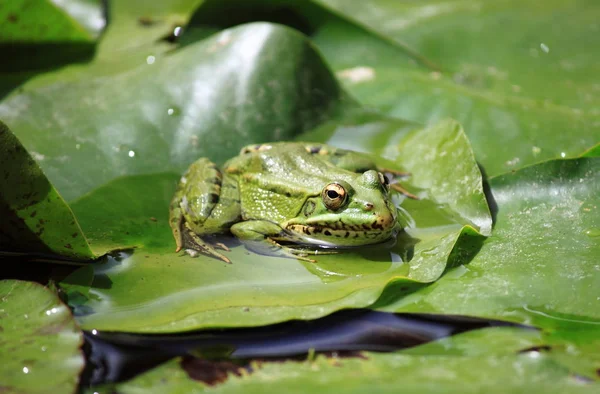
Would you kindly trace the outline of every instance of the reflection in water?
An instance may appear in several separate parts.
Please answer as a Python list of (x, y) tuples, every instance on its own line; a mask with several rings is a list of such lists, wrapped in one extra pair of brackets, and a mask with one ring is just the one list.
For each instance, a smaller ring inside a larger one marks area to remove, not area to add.
[(261, 327), (203, 331), (166, 335), (141, 335), (137, 334), (90, 332), (85, 333), (90, 368), (86, 373), (86, 383), (99, 384), (126, 380), (176, 356), (191, 354), (207, 359), (219, 360), (292, 357), (317, 352), (369, 351), (388, 352), (419, 345), (435, 340), (475, 329), (498, 326), (533, 328), (505, 322), (460, 316), (405, 314), (386, 313), (369, 310), (344, 310), (317, 320), (307, 321), (293, 321)]

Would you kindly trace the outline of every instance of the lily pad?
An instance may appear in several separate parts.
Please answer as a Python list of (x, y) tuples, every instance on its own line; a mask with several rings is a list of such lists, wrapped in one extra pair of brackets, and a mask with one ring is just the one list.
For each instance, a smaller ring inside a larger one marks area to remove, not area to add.
[[(70, 208), (46, 177), (31, 155), (26, 151), (18, 140), (4, 124), (0, 121), (0, 188), (3, 192), (0, 196), (0, 216), (4, 219), (0, 220), (0, 253), (33, 254), (48, 258), (90, 259), (95, 258)], [(12, 264), (9, 260), (4, 264)]]
[(366, 105), (373, 106), (390, 115), (425, 123), (449, 117), (455, 118), (463, 124), (477, 157), (490, 177), (552, 158), (576, 157), (600, 140), (600, 99), (596, 77), (600, 71), (599, 51), (589, 51), (598, 32), (597, 20), (600, 16), (598, 3), (583, 0), (574, 2), (529, 0), (477, 1), (465, 2), (443, 1), (400, 2), (392, 0), (360, 1), (318, 0), (340, 16), (400, 49), (408, 47), (428, 60), (428, 64), (405, 66), (407, 56), (398, 55), (395, 66), (364, 54), (369, 51), (356, 36), (353, 40), (359, 48), (341, 57), (325, 33), (316, 42), (348, 91)]
[(80, 373), (84, 365), (84, 359), (80, 347), (83, 342), (83, 337), (68, 307), (61, 302), (58, 297), (46, 288), (36, 283), (13, 280), (0, 281), (0, 371), (1, 391), (8, 393), (75, 393)]
[[(234, 262), (230, 266), (204, 256), (193, 258), (174, 253), (174, 243), (168, 223), (168, 206), (178, 174), (157, 175), (127, 177), (114, 181), (74, 202), (73, 208), (94, 247), (109, 248), (135, 246), (133, 250), (109, 259), (108, 264), (94, 264), (95, 276), (89, 302), (78, 305), (78, 319), (85, 329), (139, 332), (175, 332), (200, 328), (253, 326), (278, 322), (290, 319), (308, 319), (320, 317), (342, 308), (365, 307), (377, 300), (384, 287), (393, 282), (397, 286), (398, 294), (410, 292), (416, 284), (436, 281), (449, 264), (460, 264), (475, 252), (483, 237), (471, 226), (473, 222), (445, 205), (440, 205), (425, 193), (422, 200), (412, 203), (422, 208), (407, 211), (405, 220), (410, 227), (399, 239), (395, 247), (376, 246), (338, 255), (317, 255), (318, 264), (253, 254), (231, 240), (224, 240), (234, 248), (227, 256)], [(450, 121), (434, 128), (418, 131), (424, 138), (407, 137), (397, 143), (411, 145), (416, 152), (419, 144), (429, 144), (434, 137), (459, 141), (450, 149), (466, 155), (433, 156), (423, 159), (433, 166), (439, 159), (465, 176), (473, 176), (478, 170), (461, 129)], [(472, 212), (491, 223), (487, 205), (479, 205), (466, 197), (467, 204), (476, 205)], [(473, 190), (458, 181), (454, 186), (460, 195), (472, 194)], [(423, 176), (434, 178), (442, 175), (435, 172), (423, 172)], [(399, 158), (394, 167), (403, 168), (403, 162)], [(399, 132), (404, 133), (406, 128), (400, 127)]]
[(119, 394), (141, 393), (199, 393), (207, 390), (207, 384), (197, 380), (209, 378), (212, 368), (217, 369), (210, 390), (220, 393), (298, 392), (314, 391), (325, 392), (331, 391), (347, 393), (371, 392), (396, 393), (399, 387), (408, 392), (435, 393), (495, 392), (499, 387), (508, 392), (542, 391), (552, 393), (591, 393), (597, 390), (597, 385), (573, 374), (571, 370), (548, 355), (534, 350), (522, 352), (523, 349), (532, 349), (544, 342), (537, 331), (508, 328), (493, 328), (466, 333), (403, 351), (389, 354), (363, 353), (358, 357), (318, 356), (313, 360), (302, 361), (268, 360), (253, 362), (248, 365), (229, 363), (227, 370), (223, 364), (197, 363), (206, 367), (202, 371), (194, 369), (194, 363), (189, 359), (176, 359), (130, 381), (110, 387), (93, 389), (99, 393), (112, 392)]
[(427, 288), (382, 308), (386, 310), (465, 314), (530, 323), (540, 323), (547, 327), (557, 327), (569, 322), (588, 322), (592, 326), (600, 322), (597, 290), (600, 286), (600, 268), (598, 264), (600, 228), (600, 158), (584, 158), (569, 160), (554, 160), (490, 179), (493, 198), (498, 208), (494, 232), (468, 266), (458, 267)]
[(342, 94), (335, 79), (312, 46), (303, 36), (291, 29), (271, 24), (258, 23), (226, 30), (207, 39), (169, 53), (155, 53), (146, 48), (131, 51), (121, 62), (101, 59), (88, 66), (74, 66), (35, 78), (23, 86), (24, 90), (10, 95), (0, 103), (0, 118), (6, 122), (28, 150), (39, 154), (41, 167), (67, 200), (72, 200), (120, 176), (171, 171), (181, 173), (197, 157), (206, 156), (217, 162), (221, 162), (237, 153), (240, 147), (249, 143), (290, 138), (331, 118), (340, 104)]

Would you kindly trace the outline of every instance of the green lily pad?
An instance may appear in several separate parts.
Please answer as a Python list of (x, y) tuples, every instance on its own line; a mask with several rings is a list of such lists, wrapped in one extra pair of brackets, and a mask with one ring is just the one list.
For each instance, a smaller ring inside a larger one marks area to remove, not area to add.
[[(288, 139), (329, 119), (340, 104), (342, 94), (335, 79), (311, 45), (303, 36), (287, 28), (271, 24), (258, 23), (226, 30), (207, 39), (169, 53), (154, 53), (148, 48), (133, 50), (120, 62), (101, 59), (88, 66), (73, 66), (34, 79), (24, 85), (24, 91), (12, 94), (0, 103), (0, 118), (6, 122), (28, 150), (39, 154), (41, 167), (67, 200), (72, 200), (120, 176), (171, 171), (180, 173), (199, 156), (207, 156), (220, 163), (236, 153), (243, 144), (278, 139)], [(59, 95), (61, 100), (50, 99)]]
[[(46, 258), (60, 257), (79, 260), (95, 258), (70, 208), (46, 177), (36, 162), (7, 127), (0, 121), (0, 188), (3, 192), (0, 196), (0, 232), (0, 253), (18, 253), (46, 255)], [(3, 264), (12, 264), (9, 260)]]
[(527, 0), (479, 1), (465, 2), (443, 1), (400, 2), (392, 0), (358, 1), (320, 0), (319, 3), (388, 43), (394, 43), (400, 49), (408, 47), (438, 67), (425, 64), (405, 66), (407, 55), (396, 54), (397, 64), (391, 64), (387, 59), (394, 51), (388, 50), (384, 61), (365, 55), (378, 49), (373, 46), (364, 47), (362, 39), (351, 35), (349, 39), (359, 48), (340, 56), (333, 35), (321, 34), (316, 42), (348, 91), (363, 103), (377, 108), (390, 115), (425, 123), (449, 117), (455, 118), (464, 125), (478, 160), (490, 176), (496, 175), (549, 159), (577, 156), (600, 140), (599, 86), (596, 76), (600, 71), (599, 51), (589, 51), (598, 32), (597, 20), (600, 16), (598, 3), (583, 0), (571, 2)]
[[(77, 303), (78, 321), (87, 329), (139, 332), (175, 332), (200, 328), (253, 326), (278, 322), (290, 319), (308, 319), (320, 317), (342, 308), (365, 307), (376, 301), (386, 285), (393, 284), (400, 295), (409, 292), (420, 283), (435, 281), (449, 265), (464, 263), (477, 249), (483, 237), (472, 227), (473, 221), (452, 210), (448, 204), (439, 204), (425, 192), (422, 200), (413, 202), (404, 221), (417, 223), (401, 235), (394, 248), (376, 246), (342, 254), (317, 256), (317, 264), (254, 254), (228, 240), (234, 248), (228, 256), (234, 263), (229, 265), (204, 256), (193, 258), (173, 253), (175, 246), (168, 223), (168, 205), (174, 190), (178, 174), (163, 174), (120, 178), (71, 204), (94, 248), (136, 248), (102, 264), (94, 264), (96, 276), (89, 293), (93, 295), (87, 303)], [(454, 141), (446, 147), (463, 155), (431, 156), (424, 159), (428, 166), (450, 166), (467, 177), (476, 176), (478, 170), (461, 129), (450, 121), (429, 129), (423, 129), (397, 142), (416, 152), (420, 144), (427, 144), (436, 139)], [(476, 199), (464, 198), (465, 205), (477, 205), (472, 210), (480, 219), (488, 215), (488, 228), (491, 220), (487, 206), (475, 203)], [(474, 191), (466, 183), (457, 182), (454, 186), (459, 195), (470, 195)], [(419, 175), (434, 178), (443, 174), (431, 171)], [(405, 167), (400, 157), (393, 167)], [(403, 135), (406, 131), (403, 123), (398, 131)], [(485, 201), (481, 189), (478, 195)], [(431, 185), (440, 183), (431, 179)]]
[(194, 378), (214, 376), (212, 391), (219, 393), (304, 392), (308, 391), (353, 393), (370, 392), (397, 393), (400, 386), (406, 392), (435, 393), (496, 392), (500, 386), (502, 392), (518, 392), (541, 391), (551, 393), (593, 393), (599, 386), (575, 374), (566, 366), (552, 358), (549, 353), (532, 350), (546, 342), (537, 331), (511, 328), (492, 328), (466, 333), (395, 353), (382, 354), (374, 353), (363, 353), (361, 357), (331, 357), (317, 356), (314, 360), (302, 361), (268, 361), (252, 362), (249, 366), (230, 364), (219, 373), (211, 372), (211, 368), (195, 371), (191, 360), (176, 359), (124, 383), (109, 387), (92, 389), (100, 393), (113, 392), (118, 394), (147, 393), (199, 393), (207, 390), (207, 384)]
[(460, 266), (426, 289), (385, 306), (384, 310), (464, 314), (530, 323), (540, 323), (547, 327), (557, 327), (569, 322), (589, 322), (592, 326), (600, 321), (597, 290), (600, 286), (600, 268), (598, 264), (600, 228), (600, 157), (550, 161), (491, 179), (492, 194), (498, 209), (494, 232), (468, 266)]
[(4, 393), (75, 393), (80, 373), (84, 366), (84, 359), (80, 347), (83, 342), (83, 337), (68, 307), (61, 303), (57, 296), (44, 287), (36, 283), (13, 280), (0, 281), (0, 390)]

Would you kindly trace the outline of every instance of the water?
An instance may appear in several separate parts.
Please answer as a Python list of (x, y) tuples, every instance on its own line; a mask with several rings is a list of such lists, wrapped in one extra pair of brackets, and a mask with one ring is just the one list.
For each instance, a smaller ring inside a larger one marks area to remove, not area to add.
[(147, 335), (90, 331), (85, 332), (88, 361), (82, 384), (85, 386), (124, 381), (174, 357), (194, 355), (206, 360), (218, 362), (239, 360), (294, 358), (314, 354), (315, 352), (358, 355), (357, 351), (389, 352), (419, 345), (453, 335), (476, 329), (499, 326), (515, 326), (531, 329), (530, 327), (499, 321), (459, 316), (421, 314), (394, 314), (361, 309), (340, 311), (320, 319), (309, 321), (294, 321), (260, 327), (201, 331), (166, 335)]

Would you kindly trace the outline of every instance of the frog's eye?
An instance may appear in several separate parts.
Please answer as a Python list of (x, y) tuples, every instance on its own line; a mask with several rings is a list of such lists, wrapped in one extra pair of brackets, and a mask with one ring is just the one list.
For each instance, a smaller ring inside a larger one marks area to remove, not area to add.
[(337, 183), (330, 183), (323, 189), (322, 194), (322, 198), (325, 205), (328, 209), (332, 210), (336, 210), (340, 208), (344, 203), (346, 201), (347, 193), (344, 187)]

